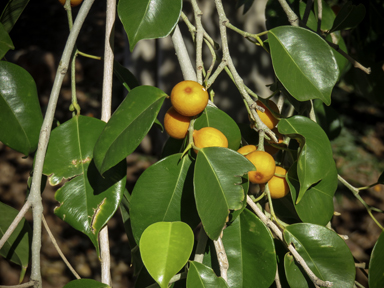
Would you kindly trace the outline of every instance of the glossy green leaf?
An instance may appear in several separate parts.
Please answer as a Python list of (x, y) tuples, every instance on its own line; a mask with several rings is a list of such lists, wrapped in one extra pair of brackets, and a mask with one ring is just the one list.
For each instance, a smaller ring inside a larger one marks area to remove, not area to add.
[(78, 280), (73, 280), (64, 286), (63, 288), (109, 288), (110, 286), (92, 279), (76, 279)]
[(294, 258), (290, 253), (286, 253), (284, 258), (284, 262), (285, 274), (290, 287), (301, 288), (315, 287), (312, 283), (307, 281), (305, 273), (302, 270), (297, 264)]
[(331, 32), (339, 30), (346, 30), (351, 29), (355, 27), (364, 19), (366, 12), (365, 6), (361, 3), (358, 5), (354, 5), (349, 2), (346, 2), (342, 7), (335, 19), (332, 27), (329, 32)]
[(333, 282), (333, 288), (350, 288), (354, 287), (355, 276), (356, 272), (353, 257), (349, 249), (344, 240), (333, 231), (320, 225), (302, 223), (287, 226), (283, 233), (284, 239), (288, 244), (292, 243), (298, 252), (303, 258), (309, 267), (316, 276), (325, 281), (329, 281)]
[(253, 287), (256, 282), (258, 288), (269, 287), (274, 280), (276, 272), (276, 258), (275, 249), (272, 236), (268, 229), (255, 214), (254, 214), (246, 208), (235, 221), (223, 231), (223, 242), (229, 262), (228, 277), (228, 284), (230, 288)]
[(115, 60), (114, 61), (114, 65), (113, 67), (114, 73), (116, 76), (128, 91), (132, 90), (133, 89), (138, 86), (139, 86), (139, 83), (135, 76), (126, 68), (120, 64), (120, 63)]
[(170, 280), (187, 262), (191, 254), (194, 242), (194, 235), (192, 229), (186, 224), (182, 222), (158, 222), (149, 226), (142, 234), (139, 245), (143, 262), (149, 273), (160, 286), (162, 288), (167, 288)]
[[(333, 163), (328, 168), (326, 176), (319, 182), (309, 188), (299, 203), (294, 205), (296, 211), (300, 218), (304, 222), (311, 223), (325, 226), (331, 219), (334, 213), (333, 198), (335, 192), (338, 184), (337, 171), (335, 163)], [(287, 181), (289, 185), (293, 203), (296, 203), (298, 196), (298, 192), (300, 189), (300, 185), (297, 173), (297, 162), (295, 162), (289, 170)]]
[(331, 141), (339, 136), (341, 132), (342, 127), (342, 123), (341, 121), (338, 113), (333, 107), (329, 106), (325, 106), (320, 100), (316, 99), (313, 103), (316, 116), (317, 123), (320, 125), (327, 135), (329, 139)]
[(313, 99), (321, 99), (325, 104), (330, 105), (331, 101), (331, 92), (339, 76), (339, 71), (335, 57), (332, 50), (329, 46), (320, 36), (315, 33), (303, 28), (290, 26), (281, 26), (273, 29), (269, 31), (268, 36), (273, 67), (277, 77), (290, 94), (299, 101), (303, 101)]
[(239, 149), (241, 138), (241, 134), (239, 129), (235, 121), (227, 114), (223, 111), (219, 109), (211, 104), (208, 104), (203, 112), (197, 119), (194, 126), (195, 129), (198, 130), (204, 127), (211, 127), (215, 128), (219, 130), (227, 137), (228, 141), (228, 148), (235, 150)]
[(153, 39), (168, 36), (174, 28), (178, 21), (180, 16), (182, 5), (182, 0), (144, 0), (140, 1), (130, 0), (121, 0), (118, 4), (118, 14), (121, 21), (128, 36), (131, 52), (139, 40), (146, 39)]
[(332, 149), (328, 137), (318, 124), (306, 117), (297, 115), (292, 117), (280, 120), (278, 127), (279, 132), (299, 141), (300, 147), (297, 169), (297, 173), (300, 184), (300, 189), (296, 203), (299, 203), (310, 186), (325, 178), (329, 171), (329, 167), (334, 164)]
[(198, 262), (191, 261), (187, 277), (187, 288), (229, 288), (229, 287), (223, 278), (216, 276), (215, 272), (211, 268), (204, 265)]
[(136, 241), (138, 243), (143, 232), (147, 227), (154, 223), (164, 221), (171, 222), (178, 221), (182, 221), (189, 224), (193, 230), (200, 221), (196, 209), (193, 191), (193, 167), (188, 155), (182, 158), (180, 153), (166, 157), (154, 164), (145, 170), (139, 178), (133, 190), (130, 201), (131, 207), (130, 214), (133, 234)]
[(14, 50), (14, 48), (15, 48), (11, 39), (9, 35), (2, 24), (0, 22), (0, 61), (10, 49)]
[(36, 85), (31, 75), (25, 70), (17, 65), (4, 61), (0, 61), (0, 123), (8, 123), (0, 126), (0, 141), (11, 148), (26, 155), (36, 150), (41, 126), (43, 119), (37, 93)]
[(384, 254), (384, 232), (382, 232), (373, 249), (371, 255), (369, 266), (368, 280), (370, 288), (379, 288), (384, 287), (384, 268), (383, 264)]
[(54, 209), (55, 214), (74, 228), (84, 233), (88, 236), (99, 253), (98, 234), (101, 229), (113, 215), (117, 209), (125, 188), (126, 176), (126, 165), (125, 161), (120, 163), (101, 176), (97, 170), (92, 159), (93, 155), (93, 148), (105, 124), (104, 122), (95, 118), (82, 116), (75, 116), (70, 120), (60, 125), (52, 131), (50, 140), (48, 146), (43, 171), (44, 175), (49, 175), (49, 181), (51, 185), (57, 185), (64, 179), (73, 178), (56, 191), (55, 195), (55, 199), (59, 202), (59, 206)]
[(152, 126), (164, 100), (167, 95), (158, 88), (149, 86), (139, 86), (132, 90), (127, 96), (116, 110), (105, 127), (96, 143), (94, 150), (94, 159), (97, 168), (102, 175), (106, 171), (124, 159), (135, 150)]
[[(329, 4), (326, 1), (322, 0), (322, 10), (321, 29), (322, 31), (326, 31), (331, 29), (334, 23), (336, 16)], [(316, 18), (316, 21), (318, 21), (318, 6), (317, 1), (316, 1), (313, 6), (315, 11), (314, 14)]]
[(218, 238), (225, 223), (230, 210), (237, 210), (242, 208), (245, 195), (242, 185), (242, 176), (255, 168), (253, 164), (240, 154), (227, 148), (217, 147), (210, 147), (199, 150), (195, 164), (194, 181), (194, 192), (197, 210), (202, 222), (204, 229), (209, 237), (214, 240)]
[[(20, 281), (21, 282), (29, 263), (30, 259), (30, 248), (32, 241), (32, 229), (24, 217), (17, 226), (14, 231), (8, 239), (0, 250), (0, 255), (6, 259), (22, 267), (22, 271)], [(8, 228), (11, 224), (15, 217), (18, 215), (19, 211), (1, 202), (0, 203), (0, 209), (1, 213), (0, 222), (0, 240)]]
[(29, 2), (29, 0), (9, 0), (3, 12), (0, 17), (0, 21), (4, 26), (5, 30), (9, 33), (22, 13), (25, 8)]

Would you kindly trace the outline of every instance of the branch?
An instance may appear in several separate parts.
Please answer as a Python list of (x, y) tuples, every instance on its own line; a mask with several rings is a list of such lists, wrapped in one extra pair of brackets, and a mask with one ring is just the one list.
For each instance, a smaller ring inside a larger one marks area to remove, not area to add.
[[(104, 54), (104, 69), (103, 82), (102, 105), (101, 120), (107, 122), (108, 122), (111, 116), (112, 93), (113, 73), (113, 67), (114, 55), (113, 51), (114, 45), (114, 26), (116, 15), (116, 0), (107, 0), (106, 22), (106, 26)], [(99, 234), (101, 263), (101, 282), (110, 286), (112, 283), (110, 271), (110, 253), (109, 244), (108, 227), (106, 224), (101, 230)]]
[(309, 13), (310, 14), (313, 3), (314, 0), (308, 0), (306, 4), (306, 7), (302, 21), (303, 24), (306, 25), (309, 17)]
[(51, 130), (59, 94), (64, 77), (67, 72), (73, 49), (77, 38), (84, 21), (94, 1), (95, 0), (85, 0), (81, 6), (75, 22), (67, 40), (55, 78), (48, 104), (45, 117), (40, 132), (38, 147), (35, 158), (34, 174), (31, 186), (30, 194), (27, 200), (33, 208), (33, 235), (31, 251), (32, 249), (32, 260), (31, 279), (37, 282), (34, 286), (40, 288), (42, 288), (40, 260), (41, 238), (41, 219), (43, 208), (41, 198), (41, 182), (43, 166), (46, 152)]
[(238, 73), (233, 63), (232, 59), (230, 55), (229, 50), (227, 39), (226, 26), (229, 21), (226, 16), (224, 10), (221, 0), (215, 0), (216, 8), (219, 16), (220, 32), (222, 43), (223, 57), (222, 61), (226, 63), (233, 77), (233, 79), (237, 87), (251, 111), (252, 115), (256, 122), (258, 129), (266, 132), (276, 143), (277, 141), (276, 137), (274, 134), (260, 119), (256, 111), (258, 106), (248, 94), (244, 84), (243, 80)]
[(38, 285), (38, 281), (32, 280), (30, 281), (22, 284), (14, 285), (0, 285), (0, 288), (18, 288), (31, 287), (37, 285)]
[(215, 248), (219, 265), (220, 269), (220, 275), (227, 283), (227, 273), (229, 266), (229, 264), (225, 250), (222, 240), (222, 235), (220, 235), (218, 239), (213, 241), (214, 243)]
[(26, 201), (24, 205), (12, 222), (11, 224), (6, 231), (3, 236), (0, 240), (0, 249), (2, 248), (6, 241), (7, 241), (22, 219), (31, 206), (31, 202), (27, 201)]
[(278, 0), (283, 9), (286, 14), (288, 18), (288, 21), (292, 24), (290, 25), (299, 27), (299, 18), (295, 13), (290, 7), (286, 0)]
[(202, 263), (204, 258), (205, 250), (208, 238), (206, 233), (203, 227), (201, 226), (199, 234), (199, 236), (196, 249), (194, 260), (196, 262)]
[(202, 85), (203, 79), (202, 74), (203, 70), (202, 49), (203, 38), (204, 34), (203, 27), (201, 22), (201, 18), (203, 14), (198, 5), (196, 1), (197, 0), (191, 0), (192, 5), (194, 12), (197, 30), (196, 35), (196, 62), (197, 78), (197, 82)]
[[(313, 273), (299, 253), (296, 251), (292, 244), (289, 244), (287, 247), (295, 259), (297, 263), (301, 265), (314, 284), (318, 286), (327, 287), (332, 287), (333, 283), (329, 281), (324, 281), (320, 279)], [(284, 242), (283, 236), (281, 231), (259, 208), (248, 195), (247, 197), (247, 203), (264, 224), (271, 229), (276, 236), (282, 241)]]
[(370, 74), (371, 72), (371, 68), (369, 67), (367, 68), (355, 60), (341, 49), (340, 49), (339, 45), (333, 43), (326, 40), (325, 40), (328, 44), (338, 52), (350, 62), (356, 68), (360, 69), (367, 74)]
[(178, 25), (176, 25), (172, 35), (172, 39), (178, 60), (179, 63), (182, 71), (183, 77), (186, 80), (190, 80), (197, 81), (196, 73), (193, 67), (187, 50), (183, 39)]
[(77, 279), (81, 279), (81, 278), (69, 262), (61, 250), (48, 225), (44, 216), (43, 214), (42, 220), (45, 228), (54, 246), (64, 262)]
[(317, 29), (317, 33), (320, 34), (321, 30), (322, 14), (322, 0), (317, 0), (318, 10), (318, 16)]

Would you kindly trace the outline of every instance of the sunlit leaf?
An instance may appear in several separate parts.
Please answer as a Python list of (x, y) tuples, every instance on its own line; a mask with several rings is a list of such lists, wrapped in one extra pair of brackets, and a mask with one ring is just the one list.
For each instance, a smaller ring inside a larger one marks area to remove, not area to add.
[(223, 278), (217, 277), (214, 271), (210, 268), (198, 262), (192, 261), (191, 260), (190, 265), (188, 272), (187, 281), (187, 288), (227, 288), (229, 287)]

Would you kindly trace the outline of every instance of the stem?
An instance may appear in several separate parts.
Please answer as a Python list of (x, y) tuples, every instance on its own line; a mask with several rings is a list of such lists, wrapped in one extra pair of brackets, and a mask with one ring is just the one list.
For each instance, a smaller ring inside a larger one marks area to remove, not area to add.
[(26, 201), (22, 208), (12, 222), (6, 231), (3, 235), (3, 236), (0, 240), (0, 249), (2, 248), (6, 241), (7, 241), (22, 219), (31, 206), (31, 202), (27, 201)]
[(44, 161), (53, 121), (58, 98), (61, 87), (64, 77), (67, 72), (69, 63), (75, 43), (83, 23), (94, 1), (95, 0), (85, 0), (82, 4), (73, 26), (70, 32), (55, 78), (48, 104), (45, 117), (40, 132), (38, 147), (35, 158), (34, 176), (32, 182), (30, 194), (27, 200), (31, 204), (33, 211), (33, 223), (32, 256), (31, 280), (34, 280), (38, 283), (33, 286), (40, 288), (42, 288), (40, 260), (41, 238), (41, 217), (43, 210), (41, 195), (41, 180)]
[(228, 260), (222, 240), (222, 235), (220, 235), (218, 239), (213, 241), (214, 243), (215, 248), (220, 268), (220, 275), (227, 283), (227, 273), (229, 266)]
[(366, 74), (370, 74), (371, 72), (371, 68), (369, 67), (367, 68), (355, 60), (341, 49), (340, 49), (339, 45), (333, 43), (326, 40), (325, 40), (328, 44), (338, 52), (350, 62), (354, 67), (359, 69), (366, 73)]
[(202, 75), (203, 69), (202, 51), (203, 35), (203, 27), (201, 21), (202, 16), (203, 14), (198, 5), (196, 1), (197, 0), (191, 0), (192, 5), (194, 12), (197, 30), (196, 31), (196, 62), (197, 78), (197, 82), (202, 85), (203, 79)]
[(318, 15), (317, 29), (317, 33), (320, 34), (321, 30), (322, 14), (322, 0), (317, 0), (318, 9), (318, 13), (317, 17)]
[[(113, 67), (114, 55), (113, 51), (114, 45), (114, 26), (116, 15), (116, 0), (107, 0), (106, 21), (105, 45), (104, 50), (104, 67), (103, 84), (102, 103), (101, 120), (107, 122), (108, 122), (111, 116), (112, 93), (113, 73)], [(110, 271), (110, 255), (109, 244), (108, 227), (106, 224), (101, 230), (99, 234), (101, 263), (101, 282), (110, 286), (112, 283)]]
[(291, 8), (287, 2), (285, 1), (287, 0), (278, 0), (281, 6), (286, 14), (288, 18), (288, 20), (292, 26), (299, 26), (299, 18)]
[(178, 25), (177, 24), (172, 35), (172, 39), (176, 53), (177, 58), (181, 68), (184, 80), (188, 80), (197, 81), (196, 73), (193, 67), (187, 50), (183, 39)]
[(276, 143), (277, 140), (274, 134), (260, 119), (255, 109), (257, 105), (247, 92), (243, 80), (238, 73), (233, 63), (232, 59), (230, 55), (229, 50), (227, 39), (226, 26), (229, 21), (226, 16), (221, 0), (215, 0), (216, 8), (219, 16), (220, 30), (220, 34), (222, 41), (223, 61), (226, 62), (231, 73), (232, 74), (237, 87), (242, 96), (246, 101), (247, 104), (251, 109), (252, 114), (256, 122), (257, 128), (266, 132)]
[(203, 227), (201, 227), (198, 240), (195, 254), (194, 261), (201, 263), (203, 262), (205, 251), (206, 246), (208, 238), (206, 233)]
[[(287, 247), (288, 249), (292, 254), (297, 262), (301, 265), (308, 275), (314, 284), (318, 286), (329, 287), (330, 287), (334, 284), (333, 283), (329, 281), (324, 281), (318, 278), (310, 269), (303, 258), (301, 256), (295, 249), (291, 243)], [(271, 229), (278, 238), (285, 243), (283, 237), (281, 230), (269, 219), (267, 217), (253, 201), (248, 195), (247, 197), (247, 203), (264, 224)]]
[(0, 288), (18, 288), (31, 287), (37, 285), (37, 281), (32, 280), (30, 281), (22, 284), (16, 285), (0, 285)]
[(342, 177), (339, 174), (338, 177), (339, 181), (343, 183), (354, 195), (363, 205), (366, 209), (368, 213), (373, 220), (380, 228), (380, 229), (384, 230), (383, 226), (379, 223), (377, 219), (373, 216), (372, 211), (372, 207), (371, 207), (363, 200), (359, 194), (359, 190), (348, 182)]
[(43, 223), (46, 230), (54, 246), (64, 262), (73, 274), (77, 279), (81, 279), (81, 278), (70, 263), (69, 262), (61, 250), (48, 225), (44, 216), (43, 214), (42, 219)]
[(308, 0), (306, 4), (306, 8), (303, 16), (302, 22), (305, 26), (306, 25), (310, 14), (313, 3), (314, 0)]
[(278, 270), (278, 266), (276, 265), (277, 266), (276, 271), (275, 280), (276, 288), (282, 288), (279, 275)]

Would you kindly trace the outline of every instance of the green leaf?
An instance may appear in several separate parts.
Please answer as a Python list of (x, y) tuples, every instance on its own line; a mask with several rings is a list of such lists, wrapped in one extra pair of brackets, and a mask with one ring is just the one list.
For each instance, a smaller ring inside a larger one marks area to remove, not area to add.
[(222, 277), (217, 277), (215, 273), (211, 268), (204, 265), (198, 262), (191, 261), (187, 277), (187, 288), (230, 288)]
[(284, 262), (285, 274), (290, 287), (301, 288), (315, 287), (314, 286), (314, 285), (306, 279), (306, 275), (304, 271), (302, 271), (302, 268), (296, 264), (296, 262), (294, 258), (290, 253), (286, 253), (284, 258)]
[(209, 237), (214, 240), (218, 238), (225, 223), (230, 210), (237, 210), (242, 208), (245, 195), (242, 184), (242, 176), (255, 168), (253, 164), (240, 154), (227, 148), (217, 147), (210, 147), (199, 150), (195, 164), (194, 181), (194, 191), (197, 209), (203, 225), (204, 229)]
[(192, 229), (186, 224), (182, 222), (160, 222), (150, 225), (143, 233), (139, 245), (143, 262), (149, 273), (160, 286), (162, 288), (168, 287), (169, 281), (187, 262), (191, 254), (194, 242), (194, 235)]
[(95, 118), (82, 116), (75, 116), (70, 120), (60, 125), (52, 131), (50, 140), (48, 146), (43, 171), (44, 175), (49, 175), (49, 182), (53, 185), (59, 184), (63, 178), (73, 178), (56, 191), (55, 198), (59, 202), (59, 206), (54, 209), (56, 215), (76, 229), (87, 235), (95, 246), (99, 253), (98, 234), (101, 229), (113, 215), (117, 209), (125, 188), (126, 176), (126, 165), (125, 160), (111, 169), (102, 177), (97, 170), (92, 160), (93, 154), (93, 148), (105, 124), (104, 122)]
[(133, 234), (137, 243), (138, 243), (143, 232), (147, 227), (154, 223), (164, 221), (171, 222), (178, 221), (182, 221), (189, 224), (193, 230), (200, 221), (196, 209), (193, 192), (193, 183), (192, 185), (193, 169), (192, 162), (187, 155), (181, 159), (181, 154), (179, 153), (167, 157), (157, 162), (145, 170), (139, 178), (133, 190), (130, 201), (131, 207), (131, 221)]
[(237, 124), (230, 116), (223, 111), (212, 105), (213, 104), (208, 104), (203, 112), (197, 119), (194, 125), (194, 129), (198, 130), (204, 127), (212, 127), (217, 129), (221, 131), (225, 135), (228, 140), (228, 148), (235, 150), (239, 149), (241, 138), (241, 134)]
[(2, 24), (0, 22), (0, 58), (1, 60), (10, 49), (14, 50), (14, 48), (15, 48), (11, 39), (9, 35)]
[(76, 279), (78, 280), (73, 280), (71, 281), (62, 288), (109, 288), (110, 286), (92, 279)]
[(42, 124), (43, 118), (38, 98), (36, 85), (30, 74), (25, 70), (17, 65), (4, 61), (0, 61), (0, 123), (8, 123), (0, 126), (0, 141), (11, 148), (26, 155), (35, 151), (37, 147), (40, 130)]
[(170, 137), (166, 140), (166, 141), (163, 147), (161, 155), (161, 158), (164, 158), (171, 155), (178, 153), (183, 152), (183, 145), (185, 141), (185, 139), (177, 139)]
[(115, 60), (114, 61), (114, 65), (113, 67), (114, 73), (116, 76), (128, 91), (130, 91), (136, 87), (139, 86), (139, 83), (135, 76), (126, 68), (120, 64), (120, 63)]
[[(22, 274), (20, 278), (20, 283), (28, 266), (30, 258), (30, 248), (32, 241), (32, 229), (24, 217), (17, 226), (14, 231), (8, 239), (0, 250), (0, 255), (6, 259), (22, 267)], [(19, 211), (1, 202), (0, 203), (0, 209), (1, 213), (0, 222), (0, 240), (8, 228), (17, 215), (18, 215)]]
[(300, 144), (300, 148), (297, 169), (297, 173), (300, 184), (300, 189), (296, 203), (298, 204), (310, 186), (318, 182), (323, 179), (328, 175), (330, 165), (335, 165), (333, 160), (332, 149), (328, 137), (319, 125), (308, 118), (297, 115), (292, 117), (280, 120), (278, 127), (279, 132), (297, 140)]
[[(304, 222), (316, 224), (324, 226), (331, 220), (334, 210), (333, 201), (333, 197), (338, 185), (337, 171), (335, 163), (334, 163), (329, 166), (326, 176), (319, 182), (308, 189), (299, 203), (294, 205), (296, 211), (302, 221)], [(297, 173), (297, 161), (289, 168), (287, 180), (290, 190), (293, 203), (296, 203), (298, 196), (298, 192), (300, 189), (300, 185)]]
[(372, 252), (369, 265), (369, 270), (368, 277), (369, 287), (372, 288), (377, 288), (384, 287), (384, 268), (382, 264), (383, 263), (384, 255), (384, 232), (382, 232), (373, 249)]
[(339, 76), (339, 71), (335, 57), (332, 50), (329, 46), (320, 36), (315, 33), (303, 28), (288, 26), (281, 26), (273, 29), (269, 31), (268, 36), (273, 67), (277, 77), (290, 94), (299, 101), (303, 101), (313, 99), (321, 99), (325, 104), (330, 105), (331, 101), (331, 92)]
[(267, 227), (249, 210), (245, 209), (235, 221), (223, 231), (223, 242), (229, 262), (228, 277), (228, 284), (230, 288), (253, 287), (256, 282), (258, 288), (269, 287), (274, 280), (276, 272), (276, 254), (272, 236)]
[[(322, 1), (322, 12), (321, 29), (322, 31), (326, 31), (331, 29), (333, 24), (336, 17), (335, 14), (329, 4), (323, 0)], [(314, 2), (314, 9), (315, 13), (314, 14), (316, 18), (316, 21), (318, 21), (318, 6), (317, 2)]]
[(293, 244), (296, 249), (316, 276), (325, 281), (329, 281), (333, 282), (333, 288), (350, 288), (354, 287), (355, 276), (356, 272), (353, 257), (348, 247), (342, 238), (338, 236), (335, 232), (322, 226), (304, 223), (289, 225), (283, 232), (284, 238), (287, 244)]
[(365, 6), (361, 3), (357, 6), (352, 4), (348, 2), (343, 5), (341, 9), (337, 15), (332, 27), (329, 32), (331, 32), (339, 30), (346, 30), (351, 29), (355, 27), (364, 19), (366, 12)]
[(94, 150), (94, 159), (97, 168), (102, 175), (106, 171), (124, 159), (135, 150), (152, 126), (164, 100), (167, 95), (158, 88), (149, 86), (139, 86), (132, 90), (127, 96), (116, 110), (105, 127), (96, 143)]
[(9, 33), (22, 13), (25, 8), (29, 2), (29, 0), (9, 0), (7, 4), (7, 5), (3, 11), (2, 15), (0, 17), (0, 21), (4, 26), (5, 30)]
[(141, 1), (129, 0), (121, 0), (118, 4), (118, 14), (121, 21), (128, 36), (131, 52), (139, 40), (146, 39), (154, 39), (168, 36), (176, 25), (179, 19), (182, 7), (182, 0), (145, 0)]

